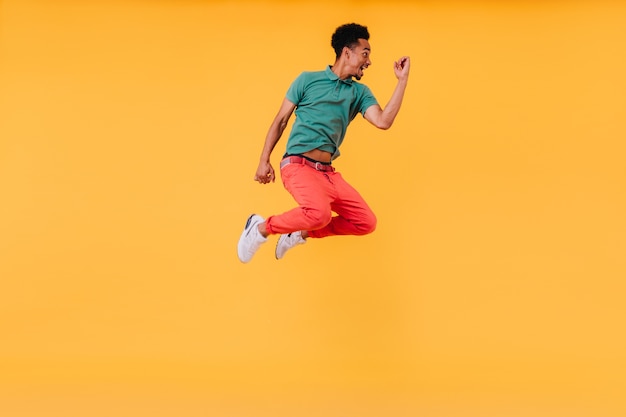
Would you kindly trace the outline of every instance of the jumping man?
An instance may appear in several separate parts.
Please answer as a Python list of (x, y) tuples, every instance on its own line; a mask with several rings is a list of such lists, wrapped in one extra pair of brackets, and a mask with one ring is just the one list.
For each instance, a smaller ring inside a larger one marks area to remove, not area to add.
[(349, 124), (358, 113), (378, 129), (389, 129), (400, 109), (409, 76), (410, 60), (406, 55), (394, 63), (394, 71), (397, 81), (393, 94), (383, 110), (368, 87), (358, 82), (371, 63), (368, 27), (352, 23), (339, 26), (332, 36), (331, 43), (336, 55), (334, 64), (321, 71), (301, 73), (292, 83), (280, 108), (268, 131), (254, 180), (264, 185), (275, 181), (275, 171), (270, 162), (270, 156), (294, 112), (296, 117), (286, 145), (286, 152), (280, 164), (281, 177), (285, 187), (299, 205), (283, 214), (270, 216), (266, 219), (255, 213), (248, 218), (238, 244), (238, 258), (245, 263), (249, 262), (260, 246), (267, 241), (269, 235), (280, 234), (275, 252), (276, 259), (282, 258), (288, 250), (299, 244), (305, 243), (307, 238), (321, 238), (338, 235), (364, 235), (373, 232), (376, 226), (376, 217), (359, 193), (343, 179), (331, 164), (340, 154), (339, 149)]

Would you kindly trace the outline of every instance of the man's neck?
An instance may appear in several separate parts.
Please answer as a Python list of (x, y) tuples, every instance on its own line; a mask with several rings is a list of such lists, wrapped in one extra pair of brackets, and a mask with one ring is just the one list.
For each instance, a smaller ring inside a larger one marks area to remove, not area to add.
[(346, 72), (344, 72), (344, 67), (341, 61), (342, 60), (338, 60), (331, 66), (331, 71), (336, 75), (342, 80), (346, 80), (352, 78), (352, 77), (353, 76)]

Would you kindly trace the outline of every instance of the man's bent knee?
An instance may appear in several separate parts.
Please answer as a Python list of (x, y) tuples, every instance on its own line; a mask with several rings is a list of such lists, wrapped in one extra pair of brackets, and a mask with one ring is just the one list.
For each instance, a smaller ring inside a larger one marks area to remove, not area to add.
[(355, 224), (358, 230), (358, 234), (363, 235), (369, 234), (375, 231), (377, 224), (377, 218), (371, 211), (368, 215), (363, 218), (361, 222)]

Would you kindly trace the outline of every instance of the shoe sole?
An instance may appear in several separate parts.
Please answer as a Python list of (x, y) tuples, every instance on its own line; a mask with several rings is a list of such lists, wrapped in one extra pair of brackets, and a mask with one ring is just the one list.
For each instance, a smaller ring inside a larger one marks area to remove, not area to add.
[[(253, 215), (250, 215), (246, 222), (244, 229), (240, 237), (239, 241), (240, 241), (246, 236), (247, 236), (255, 225), (258, 225), (259, 222), (253, 222), (253, 218), (259, 215), (255, 214), (251, 214)], [(246, 261), (242, 259), (242, 255), (239, 251), (239, 244), (238, 247), (238, 252), (237, 252), (239, 260), (243, 263), (247, 263), (251, 260)]]
[[(286, 237), (283, 237), (287, 235), (281, 235), (279, 238), (275, 248), (275, 259), (278, 260), (282, 259), (282, 257), (278, 257), (278, 248), (281, 243), (285, 238)], [(283, 256), (284, 258), (284, 253)]]

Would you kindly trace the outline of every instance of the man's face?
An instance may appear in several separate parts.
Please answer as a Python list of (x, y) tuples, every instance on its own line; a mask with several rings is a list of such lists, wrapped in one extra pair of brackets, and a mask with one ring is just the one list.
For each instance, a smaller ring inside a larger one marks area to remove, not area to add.
[(351, 65), (353, 71), (352, 74), (357, 80), (360, 80), (364, 74), (364, 70), (370, 65), (371, 65), (370, 56), (371, 49), (368, 41), (364, 39), (359, 39), (358, 41), (359, 43), (349, 50), (349, 62)]

